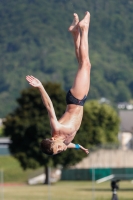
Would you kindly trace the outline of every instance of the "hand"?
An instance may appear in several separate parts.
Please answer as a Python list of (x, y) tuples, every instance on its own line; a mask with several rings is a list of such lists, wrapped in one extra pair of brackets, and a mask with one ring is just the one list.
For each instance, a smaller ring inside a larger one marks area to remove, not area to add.
[(89, 150), (87, 149), (81, 149), (87, 154), (89, 154)]
[(87, 154), (89, 154), (89, 150), (85, 148), (80, 145), (80, 149), (82, 150)]
[(31, 85), (34, 87), (38, 87), (38, 88), (42, 86), (42, 83), (36, 78), (31, 75), (31, 76), (28, 75), (27, 77), (26, 75), (26, 79), (29, 83)]

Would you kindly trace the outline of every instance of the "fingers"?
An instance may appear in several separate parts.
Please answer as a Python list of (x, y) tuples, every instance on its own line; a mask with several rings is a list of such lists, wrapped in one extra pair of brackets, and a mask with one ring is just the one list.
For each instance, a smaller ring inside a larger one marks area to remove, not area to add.
[(31, 75), (27, 75), (26, 78), (27, 81), (30, 82), (34, 80), (39, 81), (38, 79)]
[(36, 78), (32, 76), (28, 75), (27, 74), (26, 79), (29, 83), (33, 81), (34, 80), (36, 80)]
[(26, 80), (28, 81), (30, 85), (34, 87), (34, 81), (33, 83), (34, 78), (33, 77), (28, 75), (27, 77), (26, 75)]
[(29, 82), (31, 82), (32, 81), (30, 77), (31, 76), (26, 76), (26, 80)]
[(87, 149), (85, 149), (86, 154), (89, 154), (89, 150)]
[(26, 79), (29, 83), (31, 86), (35, 87), (39, 87), (41, 84), (41, 82), (33, 76), (32, 75), (28, 75), (27, 74)]
[(87, 154), (89, 154), (89, 150), (83, 147), (81, 149)]
[(26, 78), (26, 80), (31, 80), (31, 76), (27, 75)]
[(36, 79), (35, 77), (31, 75), (31, 78)]
[(33, 80), (35, 78), (32, 76), (28, 75), (27, 74), (26, 79)]

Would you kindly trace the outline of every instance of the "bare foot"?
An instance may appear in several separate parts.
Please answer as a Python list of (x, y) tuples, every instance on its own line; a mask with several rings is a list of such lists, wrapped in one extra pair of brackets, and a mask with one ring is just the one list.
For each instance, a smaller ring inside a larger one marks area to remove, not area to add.
[(77, 14), (75, 13), (73, 14), (74, 18), (72, 23), (68, 29), (69, 31), (75, 33), (73, 32), (77, 32), (79, 28), (78, 29), (79, 18)]
[(79, 22), (79, 26), (81, 29), (81, 30), (85, 28), (89, 28), (90, 18), (90, 13), (88, 11), (85, 13), (85, 17), (83, 18), (84, 19)]

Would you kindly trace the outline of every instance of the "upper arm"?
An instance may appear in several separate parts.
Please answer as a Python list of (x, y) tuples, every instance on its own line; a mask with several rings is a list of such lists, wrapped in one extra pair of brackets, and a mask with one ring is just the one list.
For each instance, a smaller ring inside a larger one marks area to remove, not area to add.
[(50, 122), (51, 127), (53, 131), (57, 131), (58, 127), (59, 127), (59, 123), (56, 116), (54, 108), (51, 102), (51, 106), (48, 108), (47, 109)]
[(40, 92), (42, 97), (42, 100), (48, 112), (49, 117), (50, 121), (50, 123), (52, 130), (56, 130), (58, 126), (58, 123), (55, 112), (52, 101), (51, 100), (49, 96), (45, 90), (43, 86), (42, 85), (39, 89)]
[(73, 143), (68, 143), (70, 144), (66, 147), (69, 148), (75, 148), (75, 144)]

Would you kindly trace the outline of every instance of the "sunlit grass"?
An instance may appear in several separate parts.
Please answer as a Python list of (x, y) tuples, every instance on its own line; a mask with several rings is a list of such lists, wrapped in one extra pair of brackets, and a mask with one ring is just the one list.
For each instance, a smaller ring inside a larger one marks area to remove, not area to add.
[[(30, 186), (26, 184), (28, 179), (29, 175), (35, 171), (31, 170), (23, 171), (18, 161), (14, 158), (10, 156), (0, 156), (0, 169), (3, 169), (4, 173), (4, 181), (5, 185), (4, 188), (0, 187), (0, 199), (2, 195), (2, 191), (4, 190), (4, 200), (111, 200), (112, 194), (110, 183), (109, 181), (101, 184), (97, 184), (93, 182), (89, 181), (61, 181), (53, 185), (48, 186), (44, 185)], [(120, 181), (119, 183), (119, 187), (118, 194), (119, 200), (133, 200), (133, 184), (129, 181)], [(18, 186), (12, 186), (12, 184), (7, 186), (8, 182), (14, 182), (18, 184)], [(24, 185), (19, 185), (20, 183)]]
[[(111, 200), (112, 194), (110, 186), (110, 182), (108, 182), (100, 184), (94, 184), (93, 185), (91, 181), (62, 181), (53, 185), (45, 186), (47, 185), (30, 186), (26, 185), (20, 186), (6, 186), (4, 189), (4, 196), (6, 200)], [(120, 200), (132, 200), (133, 198), (133, 185), (129, 182), (120, 182), (120, 190), (118, 190), (118, 196)]]
[(27, 182), (29, 175), (34, 171), (32, 170), (28, 170), (24, 171), (21, 167), (19, 162), (14, 157), (10, 156), (0, 156), (0, 170), (2, 169), (4, 173), (4, 182)]
[(4, 127), (0, 126), (0, 137), (4, 136), (3, 135), (3, 128)]

